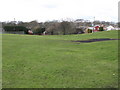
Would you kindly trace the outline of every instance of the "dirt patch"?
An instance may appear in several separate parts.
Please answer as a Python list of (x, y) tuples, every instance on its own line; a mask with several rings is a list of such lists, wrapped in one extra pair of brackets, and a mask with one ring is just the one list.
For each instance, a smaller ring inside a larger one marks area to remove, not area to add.
[(93, 39), (83, 40), (71, 41), (73, 42), (77, 42), (88, 43), (95, 42), (102, 41), (115, 40), (120, 40), (120, 39), (116, 39), (106, 38), (103, 38), (99, 39)]

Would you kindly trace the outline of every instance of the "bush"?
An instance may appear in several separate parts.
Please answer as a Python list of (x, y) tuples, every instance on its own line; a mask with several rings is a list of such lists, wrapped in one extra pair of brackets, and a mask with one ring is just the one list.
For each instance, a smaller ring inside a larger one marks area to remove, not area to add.
[(99, 27), (99, 31), (104, 31), (103, 27)]
[(92, 33), (92, 29), (88, 29), (88, 33)]
[(36, 34), (42, 34), (45, 30), (45, 28), (38, 28), (33, 32)]

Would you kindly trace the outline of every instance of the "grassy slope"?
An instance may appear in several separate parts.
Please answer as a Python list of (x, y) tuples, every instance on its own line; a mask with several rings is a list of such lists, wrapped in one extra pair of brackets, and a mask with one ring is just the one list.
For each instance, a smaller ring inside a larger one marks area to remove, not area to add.
[(2, 89), (2, 34), (0, 34), (0, 89)]
[(39, 36), (17, 35), (3, 35), (3, 87), (6, 88), (60, 88), (86, 88), (105, 87), (103, 88), (110, 87), (117, 87), (117, 80), (118, 76), (117, 72), (118, 68), (118, 59), (117, 55), (118, 51), (118, 45), (117, 47), (118, 42), (117, 40), (111, 41), (107, 41), (88, 43), (84, 43), (78, 44), (80, 43), (71, 42), (71, 40), (81, 40), (95, 38), (115, 38), (119, 37), (117, 35), (118, 31), (112, 31), (108, 32), (99, 32), (91, 34), (75, 35), (68, 35), (62, 36), (64, 35), (54, 36)]

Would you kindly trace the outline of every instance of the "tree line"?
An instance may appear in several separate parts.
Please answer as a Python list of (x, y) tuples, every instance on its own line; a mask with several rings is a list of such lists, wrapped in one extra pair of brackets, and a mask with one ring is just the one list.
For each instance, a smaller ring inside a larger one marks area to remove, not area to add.
[[(92, 27), (92, 25), (102, 24), (107, 25), (115, 25), (113, 26), (117, 25), (114, 23), (102, 21), (97, 21), (91, 22), (86, 20), (80, 19), (78, 19), (74, 21), (68, 21), (62, 20), (64, 21), (59, 21), (55, 20), (53, 21), (39, 22), (35, 20), (30, 22), (24, 22), (20, 21), (16, 22), (15, 21), (7, 22), (3, 22), (3, 26), (5, 30), (24, 30), (26, 35), (27, 34), (28, 30), (30, 30), (35, 34), (42, 34), (44, 32), (48, 35), (62, 35), (73, 34), (84, 33), (84, 31), (86, 28), (87, 27)], [(120, 27), (120, 23), (118, 23), (119, 28)]]

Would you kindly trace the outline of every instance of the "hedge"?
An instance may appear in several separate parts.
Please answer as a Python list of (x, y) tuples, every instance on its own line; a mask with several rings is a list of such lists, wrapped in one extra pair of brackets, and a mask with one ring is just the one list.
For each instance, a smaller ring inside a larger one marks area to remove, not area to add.
[(26, 27), (22, 26), (4, 26), (4, 30), (7, 31), (27, 31), (28, 29)]

